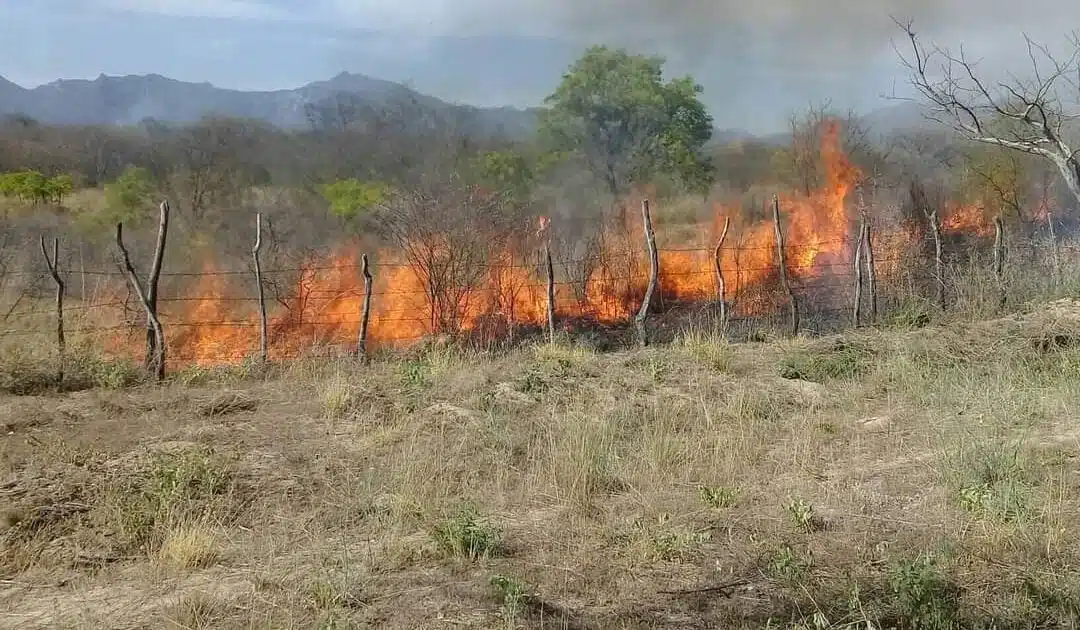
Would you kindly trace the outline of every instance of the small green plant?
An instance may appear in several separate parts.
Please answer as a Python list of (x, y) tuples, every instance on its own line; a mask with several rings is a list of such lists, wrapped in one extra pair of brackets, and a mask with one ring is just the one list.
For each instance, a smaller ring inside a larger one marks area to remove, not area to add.
[(810, 533), (817, 531), (823, 528), (823, 522), (816, 514), (812, 505), (800, 498), (792, 498), (788, 503), (786, 508), (795, 526), (805, 532)]
[(121, 537), (129, 546), (156, 553), (170, 536), (193, 523), (212, 522), (228, 515), (223, 513), (227, 508), (223, 500), (235, 486), (230, 468), (209, 449), (191, 449), (157, 455), (148, 466), (119, 486), (118, 514)]
[(455, 516), (439, 524), (435, 529), (433, 537), (440, 549), (449, 555), (475, 560), (499, 555), (501, 543), (501, 534), (498, 529), (480, 517), (474, 508), (464, 507)]
[(926, 299), (909, 299), (904, 301), (895, 308), (890, 310), (886, 325), (892, 328), (904, 330), (913, 330), (925, 327), (932, 321), (932, 305)]
[(697, 548), (709, 540), (709, 532), (669, 532), (654, 536), (651, 540), (651, 559), (666, 562), (689, 559)]
[(790, 545), (784, 544), (774, 553), (769, 565), (769, 572), (774, 578), (792, 585), (804, 582), (812, 567), (812, 558), (801, 558)]
[(530, 394), (537, 393), (543, 393), (549, 389), (549, 385), (546, 378), (536, 370), (529, 370), (518, 382), (516, 388), (519, 392)]
[(837, 340), (827, 345), (797, 349), (782, 359), (778, 366), (779, 375), (784, 379), (801, 380), (821, 383), (831, 380), (856, 378), (868, 372), (872, 364), (873, 352), (865, 344), (842, 340)]
[(895, 564), (889, 571), (889, 586), (896, 599), (896, 604), (902, 617), (910, 627), (926, 630), (950, 630), (957, 626), (959, 615), (958, 590), (940, 571), (931, 556), (922, 554), (913, 560), (903, 560)]
[(493, 590), (495, 598), (500, 605), (502, 614), (507, 621), (512, 623), (524, 609), (527, 597), (527, 586), (525, 582), (516, 578), (500, 575), (495, 575), (490, 578), (489, 582)]
[(958, 502), (962, 507), (975, 514), (999, 522), (1012, 522), (1022, 520), (1030, 515), (1030, 502), (1031, 488), (1018, 449), (981, 449), (972, 455), (955, 482)]
[(717, 487), (699, 486), (698, 490), (700, 499), (704, 505), (710, 508), (717, 509), (733, 507), (737, 501), (738, 494), (737, 490), (727, 487)]
[(422, 361), (413, 360), (405, 363), (402, 369), (402, 377), (405, 384), (411, 387), (422, 387), (426, 385), (428, 381), (430, 370), (429, 365)]
[(699, 328), (691, 328), (680, 335), (677, 339), (677, 346), (694, 358), (715, 371), (721, 373), (730, 371), (735, 355), (730, 343), (720, 332), (706, 330)]

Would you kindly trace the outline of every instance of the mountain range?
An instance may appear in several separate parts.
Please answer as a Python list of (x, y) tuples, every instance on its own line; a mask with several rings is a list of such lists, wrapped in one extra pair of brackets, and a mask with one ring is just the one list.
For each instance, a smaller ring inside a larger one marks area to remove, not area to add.
[[(522, 137), (531, 133), (536, 127), (536, 110), (509, 107), (481, 107), (449, 102), (421, 93), (401, 84), (360, 74), (342, 72), (329, 80), (313, 82), (298, 88), (269, 91), (245, 91), (221, 88), (207, 83), (184, 82), (157, 75), (100, 76), (93, 80), (77, 79), (58, 80), (28, 90), (0, 76), (0, 115), (22, 114), (46, 124), (71, 125), (131, 125), (149, 119), (170, 123), (191, 123), (209, 114), (256, 119), (286, 129), (308, 126), (307, 107), (339, 94), (355, 95), (363, 104), (376, 105), (402, 93), (429, 108), (453, 115), (455, 120), (464, 122), (469, 131)], [(914, 104), (900, 104), (872, 111), (863, 118), (879, 133), (884, 134), (925, 126)], [(754, 138), (753, 134), (738, 130), (717, 130), (714, 139), (721, 142)], [(785, 133), (763, 137), (767, 141), (784, 141)]]
[(148, 118), (167, 123), (190, 123), (210, 114), (260, 120), (281, 128), (292, 129), (308, 126), (307, 107), (343, 93), (357, 96), (362, 103), (372, 105), (403, 95), (426, 107), (453, 114), (456, 121), (466, 121), (472, 131), (502, 132), (512, 136), (527, 134), (535, 128), (536, 112), (511, 107), (485, 108), (447, 102), (415, 91), (401, 84), (359, 74), (341, 73), (329, 80), (313, 82), (298, 88), (269, 91), (244, 91), (220, 88), (208, 83), (184, 82), (157, 75), (100, 76), (93, 80), (78, 79), (60, 80), (29, 89), (0, 77), (0, 115), (23, 114), (45, 124), (68, 125), (125, 125), (136, 124)]

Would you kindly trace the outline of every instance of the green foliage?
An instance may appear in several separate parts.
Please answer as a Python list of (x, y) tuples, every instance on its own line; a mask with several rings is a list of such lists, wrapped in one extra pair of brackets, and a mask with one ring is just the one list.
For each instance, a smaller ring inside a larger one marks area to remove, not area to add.
[(1031, 505), (1032, 485), (1018, 449), (1005, 447), (983, 447), (958, 458), (964, 465), (954, 481), (958, 501), (962, 507), (979, 516), (996, 522), (1013, 522), (1023, 520), (1031, 516)]
[(130, 166), (112, 183), (105, 186), (106, 200), (106, 216), (96, 217), (103, 220), (107, 224), (123, 222), (130, 222), (137, 219), (144, 210), (152, 204), (155, 185), (149, 170), (141, 167)]
[(768, 565), (768, 570), (772, 577), (793, 586), (803, 583), (808, 577), (813, 565), (812, 557), (801, 557), (790, 545), (784, 544), (776, 550)]
[(728, 508), (732, 507), (737, 503), (738, 493), (736, 489), (728, 487), (717, 487), (699, 486), (698, 489), (700, 498), (703, 504), (713, 509)]
[(598, 46), (591, 48), (571, 67), (554, 93), (547, 98), (548, 107), (541, 115), (541, 130), (554, 149), (574, 154), (584, 160), (590, 170), (607, 184), (614, 195), (661, 174), (674, 176), (687, 187), (697, 190), (707, 189), (714, 177), (712, 162), (701, 150), (712, 135), (712, 120), (699, 96), (703, 89), (688, 76), (665, 83), (662, 76), (663, 58), (629, 54), (625, 51)]
[(366, 182), (353, 178), (336, 181), (323, 187), (323, 197), (330, 205), (332, 214), (347, 220), (353, 219), (385, 200), (389, 192), (388, 186), (378, 182)]
[(0, 174), (0, 196), (11, 198), (17, 198), (28, 203), (61, 203), (64, 197), (68, 195), (73, 191), (74, 185), (73, 179), (70, 175), (62, 174), (49, 178), (38, 172), (26, 170), (17, 172)]
[(902, 615), (912, 628), (928, 630), (947, 630), (957, 627), (959, 616), (958, 590), (939, 570), (930, 556), (921, 555), (913, 561), (903, 560), (890, 569), (889, 584)]
[(821, 347), (799, 349), (791, 353), (780, 361), (778, 369), (780, 377), (795, 380), (803, 380), (820, 383), (834, 379), (851, 379), (866, 373), (872, 365), (873, 351), (862, 344), (843, 340), (837, 340), (832, 343)]
[(157, 454), (148, 466), (117, 488), (121, 493), (117, 508), (121, 532), (126, 542), (133, 547), (153, 551), (160, 545), (169, 530), (179, 524), (223, 516), (222, 498), (233, 490), (234, 483), (231, 470), (226, 463), (207, 449), (200, 448)]
[(528, 597), (527, 586), (525, 582), (517, 578), (500, 575), (493, 575), (489, 581), (496, 599), (500, 605), (503, 616), (509, 620), (515, 619), (524, 610)]
[(433, 536), (436, 543), (448, 555), (463, 557), (473, 560), (499, 555), (501, 541), (500, 532), (493, 526), (482, 519), (474, 509), (467, 507), (462, 509), (452, 518), (445, 521), (436, 527)]
[(530, 198), (535, 187), (537, 175), (535, 168), (524, 154), (511, 150), (504, 151), (492, 151), (484, 153), (474, 160), (472, 167), (475, 176), (481, 185), (512, 195), (515, 199), (526, 201)]

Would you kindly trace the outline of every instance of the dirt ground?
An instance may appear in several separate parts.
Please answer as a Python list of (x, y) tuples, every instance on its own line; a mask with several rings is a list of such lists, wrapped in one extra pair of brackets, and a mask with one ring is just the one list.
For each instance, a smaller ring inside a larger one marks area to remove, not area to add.
[(669, 345), (604, 353), (569, 344), (543, 345), (487, 355), (440, 347), (358, 364), (348, 360), (184, 370), (163, 386), (139, 385), (30, 396), (0, 395), (0, 628), (548, 628), (555, 629), (1076, 627), (1080, 622), (1080, 440), (1080, 304), (1064, 300), (1008, 319), (911, 330), (873, 329), (826, 338), (731, 345), (706, 332), (690, 331)]

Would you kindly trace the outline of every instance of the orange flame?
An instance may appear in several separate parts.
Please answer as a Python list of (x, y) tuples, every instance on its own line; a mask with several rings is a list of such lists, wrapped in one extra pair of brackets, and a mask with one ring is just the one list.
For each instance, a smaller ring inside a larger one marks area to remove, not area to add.
[[(546, 272), (535, 252), (537, 244), (524, 237), (521, 243), (507, 243), (482, 272), (460, 280), (459, 285), (433, 290), (423, 272), (397, 252), (384, 249), (374, 256), (375, 285), (367, 339), (371, 347), (398, 345), (446, 330), (458, 331), (487, 340), (504, 337), (519, 326), (543, 326), (546, 322)], [(724, 277), (728, 299), (737, 315), (752, 315), (775, 310), (782, 297), (774, 288), (778, 275), (776, 238), (770, 210), (757, 222), (737, 208), (716, 205), (710, 222), (689, 226), (700, 247), (676, 247), (688, 239), (665, 232), (662, 213), (655, 219), (660, 245), (660, 303), (710, 301), (717, 299), (717, 262)], [(268, 323), (269, 354), (273, 358), (291, 357), (314, 347), (356, 348), (365, 288), (354, 244), (341, 246), (323, 260), (308, 260), (287, 300), (274, 304)], [(820, 144), (825, 174), (824, 186), (810, 195), (785, 194), (778, 198), (790, 276), (797, 282), (850, 274), (854, 217), (846, 201), (861, 175), (841, 148), (839, 123), (825, 124)], [(576, 270), (576, 282), (560, 282), (554, 287), (557, 316), (565, 319), (586, 318), (603, 323), (624, 322), (638, 310), (647, 285), (648, 269), (640, 214), (626, 211), (619, 222), (602, 231), (594, 256), (580, 261), (560, 261), (561, 271)], [(255, 354), (259, 345), (259, 318), (249, 300), (236, 300), (224, 277), (210, 265), (183, 298), (161, 309), (169, 335), (169, 350), (176, 363), (211, 364)], [(716, 261), (715, 246), (723, 225), (723, 217), (731, 218), (730, 231)], [(948, 214), (947, 225), (967, 230), (966, 215), (958, 210)], [(551, 235), (551, 218), (538, 217), (535, 239)]]

